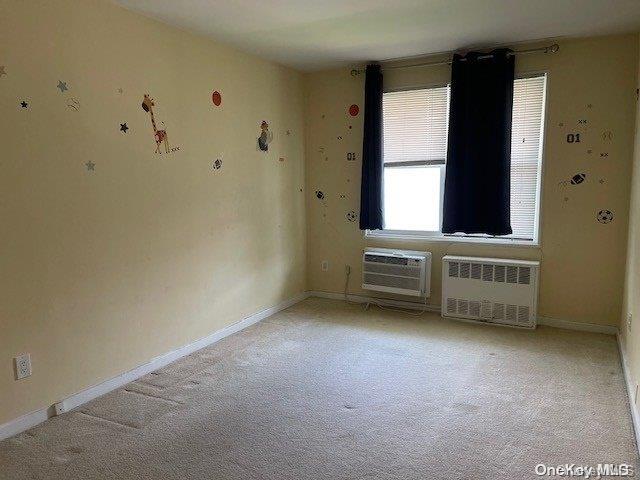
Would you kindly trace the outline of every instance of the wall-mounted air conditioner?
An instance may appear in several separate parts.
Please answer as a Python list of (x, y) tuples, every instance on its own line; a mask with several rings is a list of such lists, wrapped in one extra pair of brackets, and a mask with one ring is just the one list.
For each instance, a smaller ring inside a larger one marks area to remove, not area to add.
[(363, 254), (363, 278), (362, 285), (363, 289), (415, 296), (426, 297), (430, 296), (431, 258), (431, 253), (427, 252), (374, 248), (367, 248)]
[(442, 316), (467, 319), (532, 328), (536, 327), (537, 311), (538, 283), (540, 265), (539, 261), (531, 261), (453, 256), (443, 256), (442, 285)]

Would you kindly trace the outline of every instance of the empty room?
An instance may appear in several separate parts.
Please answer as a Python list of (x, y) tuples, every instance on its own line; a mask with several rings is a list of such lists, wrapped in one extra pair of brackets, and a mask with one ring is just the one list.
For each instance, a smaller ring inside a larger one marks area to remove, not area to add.
[(640, 0), (327, 0), (307, 1), (133, 0), (0, 0), (0, 480), (503, 480), (640, 478), (640, 106)]

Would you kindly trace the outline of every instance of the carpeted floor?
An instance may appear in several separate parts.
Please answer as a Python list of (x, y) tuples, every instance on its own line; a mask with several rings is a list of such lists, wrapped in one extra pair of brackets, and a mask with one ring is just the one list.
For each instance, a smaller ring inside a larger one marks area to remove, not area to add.
[(609, 336), (539, 327), (535, 332), (447, 321), (431, 313), (419, 318), (322, 299), (309, 299), (256, 325), (58, 418), (0, 443), (0, 479), (57, 479), (250, 480), (386, 479), (403, 480), (462, 479), (485, 480), (542, 478), (533, 473), (536, 465), (627, 463), (639, 466), (615, 338)]

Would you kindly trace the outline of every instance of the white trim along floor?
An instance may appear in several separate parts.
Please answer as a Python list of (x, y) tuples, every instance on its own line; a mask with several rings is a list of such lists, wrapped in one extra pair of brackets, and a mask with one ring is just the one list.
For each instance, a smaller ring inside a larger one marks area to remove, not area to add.
[[(309, 297), (314, 297), (340, 300), (344, 300), (344, 295), (340, 293), (315, 291), (301, 293), (279, 304), (256, 313), (238, 322), (182, 347), (154, 358), (148, 362), (108, 380), (66, 397), (55, 404), (30, 413), (8, 422), (0, 426), (0, 440), (7, 438), (29, 429), (53, 416), (69, 411), (92, 400), (169, 364), (185, 356), (195, 352), (304, 300)], [(613, 335), (617, 334), (617, 327), (574, 322), (543, 317), (539, 317), (538, 324), (565, 329), (602, 333)], [(349, 301), (360, 303), (379, 303), (385, 305), (418, 310), (423, 308), (423, 304), (359, 295), (348, 295)], [(427, 306), (426, 310), (432, 312), (440, 312), (439, 306)], [(638, 422), (637, 415), (633, 412), (634, 425), (637, 433)], [(621, 349), (620, 351), (626, 378), (626, 367)], [(628, 383), (629, 394), (631, 399), (631, 391)]]

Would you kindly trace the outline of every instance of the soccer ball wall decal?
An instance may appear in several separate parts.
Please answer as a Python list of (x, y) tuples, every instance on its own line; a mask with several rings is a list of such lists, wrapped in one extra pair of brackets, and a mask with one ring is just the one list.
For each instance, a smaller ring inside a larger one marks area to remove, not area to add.
[(612, 222), (614, 218), (614, 213), (609, 210), (600, 210), (597, 215), (597, 219), (599, 223), (606, 224)]

